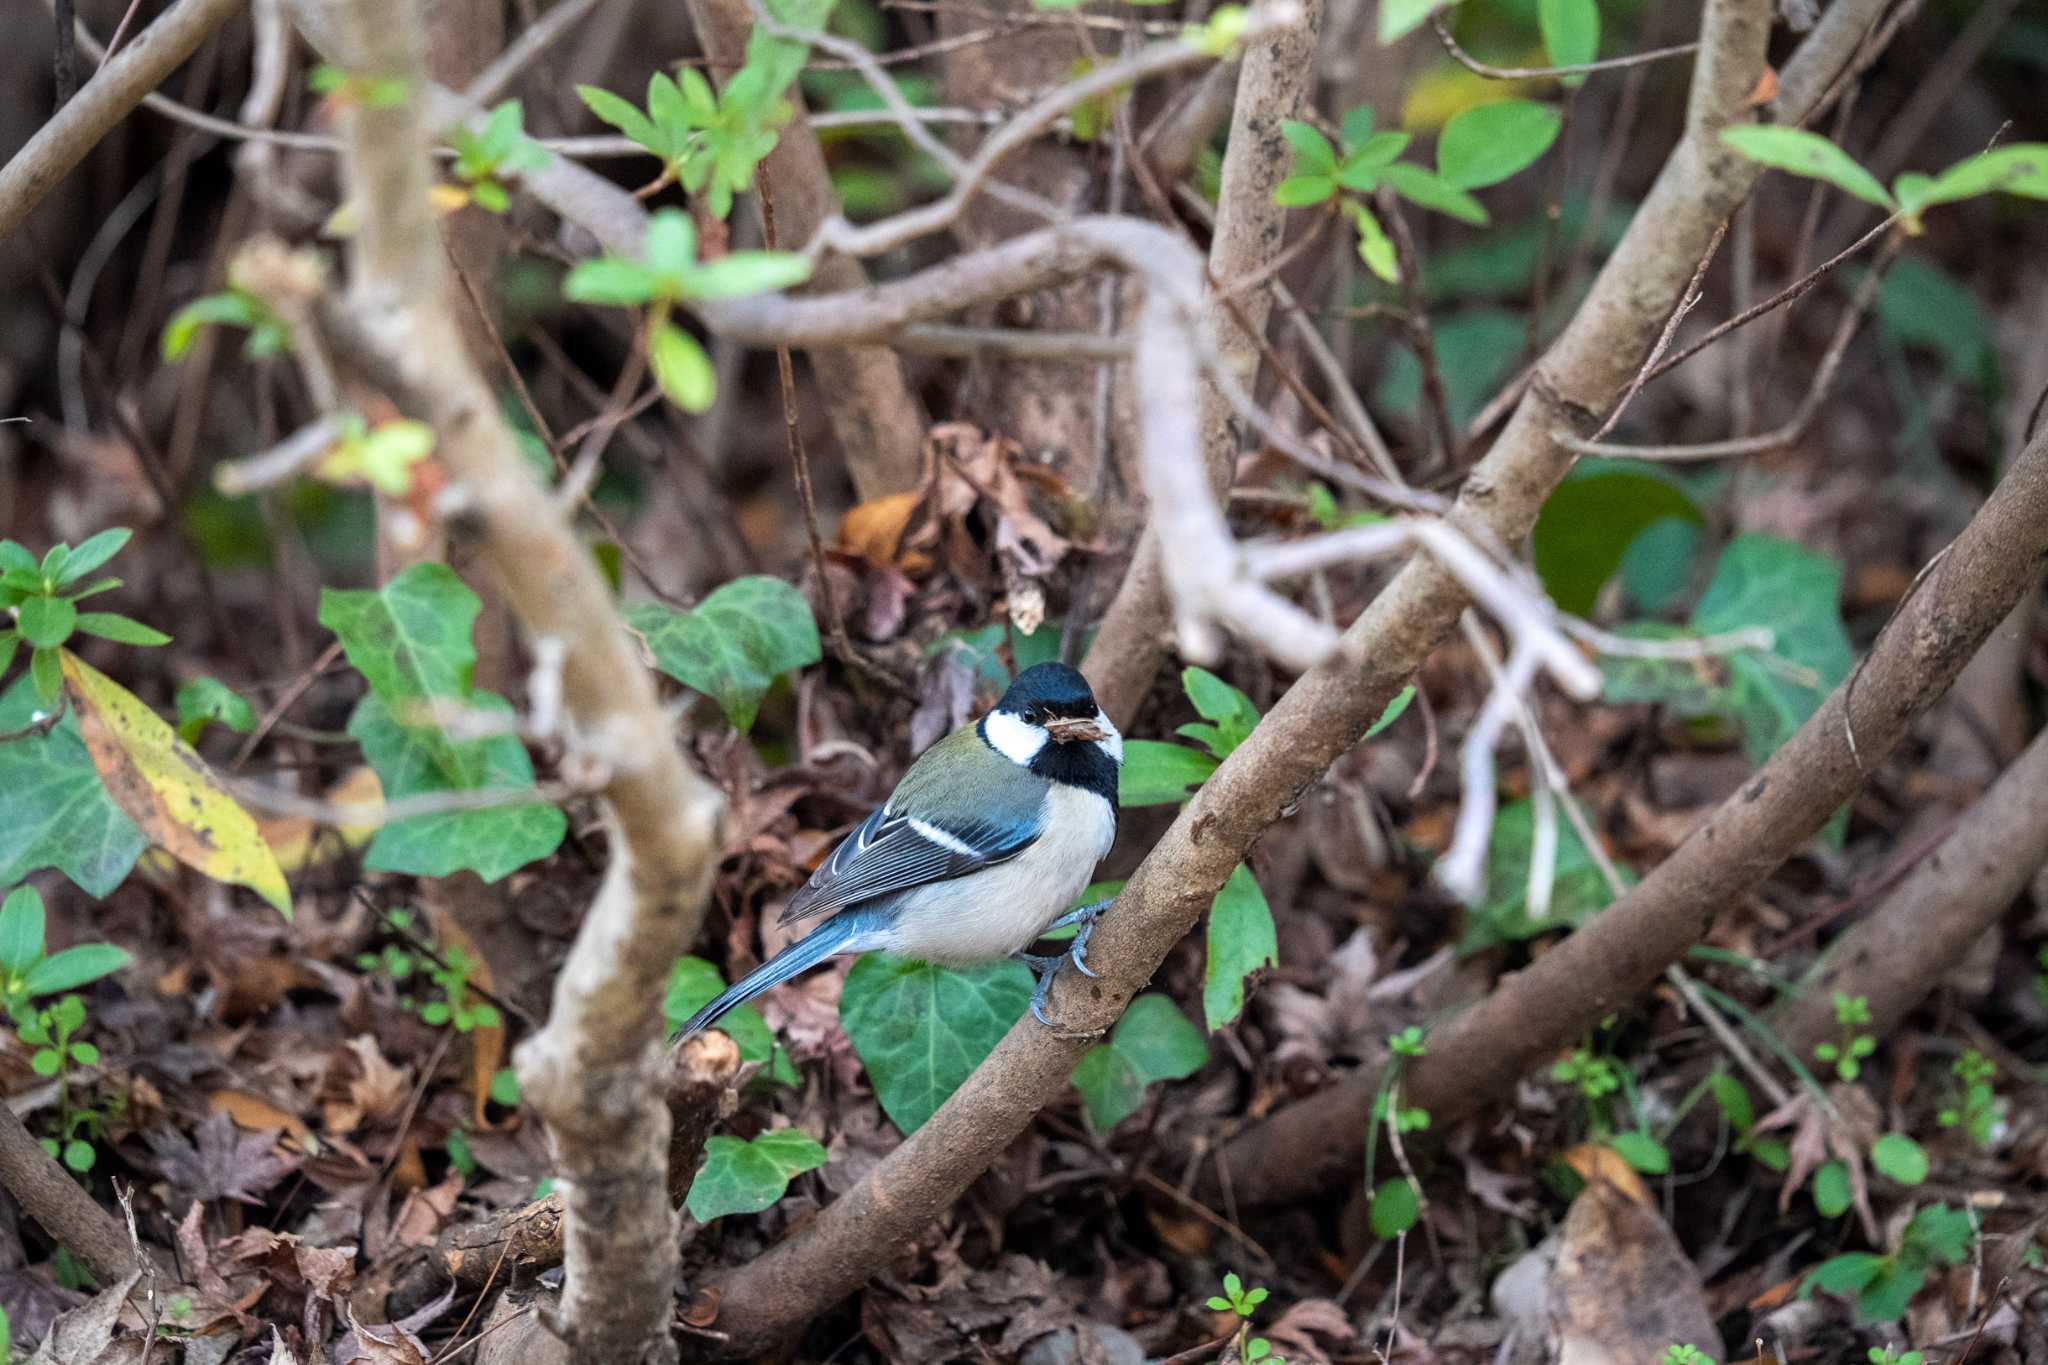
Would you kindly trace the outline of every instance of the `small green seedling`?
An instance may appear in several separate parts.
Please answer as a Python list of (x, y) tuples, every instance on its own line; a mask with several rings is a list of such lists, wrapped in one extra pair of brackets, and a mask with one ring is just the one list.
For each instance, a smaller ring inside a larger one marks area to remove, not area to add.
[[(77, 1173), (86, 1173), (97, 1163), (92, 1139), (101, 1128), (97, 1110), (77, 1104), (72, 1083), (74, 1066), (96, 1066), (101, 1057), (96, 1045), (78, 1038), (87, 1021), (86, 1003), (73, 991), (123, 968), (132, 960), (126, 951), (111, 944), (82, 944), (48, 955), (45, 942), (46, 912), (40, 894), (32, 887), (17, 887), (0, 906), (0, 996), (22, 1042), (32, 1049), (30, 1063), (35, 1074), (58, 1082), (58, 1136), (40, 1140), (44, 1150)], [(51, 994), (59, 997), (45, 1006), (36, 1002)]]
[(1868, 998), (1864, 996), (1850, 996), (1837, 990), (1832, 996), (1838, 1035), (1835, 1040), (1818, 1044), (1814, 1049), (1817, 1060), (1832, 1065), (1841, 1082), (1854, 1082), (1860, 1074), (1862, 1061), (1874, 1052), (1877, 1042), (1871, 1034), (1857, 1031), (1871, 1022)]
[(1997, 1065), (1975, 1049), (1968, 1049), (1952, 1064), (1951, 1071), (1961, 1085), (1961, 1094), (1950, 1104), (1938, 1111), (1937, 1120), (1943, 1128), (1962, 1128), (1978, 1146), (1989, 1148), (1995, 1129), (2004, 1116), (2005, 1103), (1996, 1096), (1993, 1083), (1997, 1075)]
[(1866, 1354), (1869, 1365), (1924, 1365), (1924, 1353), (1919, 1351), (1899, 1352), (1887, 1343), (1886, 1347), (1871, 1347)]
[(1666, 1347), (1658, 1365), (1716, 1365), (1712, 1358), (1695, 1346), (1688, 1344), (1673, 1344)]
[(1240, 1319), (1231, 1343), (1237, 1358), (1244, 1365), (1265, 1361), (1273, 1365), (1285, 1365), (1284, 1361), (1273, 1355), (1270, 1342), (1264, 1338), (1250, 1336), (1252, 1320), (1258, 1308), (1269, 1297), (1269, 1291), (1262, 1287), (1245, 1288), (1241, 1279), (1234, 1271), (1224, 1276), (1222, 1296), (1210, 1296), (1206, 1304), (1212, 1311), (1233, 1313)]
[(471, 200), (493, 214), (503, 214), (511, 203), (507, 178), (546, 167), (551, 155), (524, 133), (520, 100), (505, 101), (493, 109), (479, 132), (458, 128), (450, 134), (450, 141), (457, 153), (452, 172), (467, 184)]

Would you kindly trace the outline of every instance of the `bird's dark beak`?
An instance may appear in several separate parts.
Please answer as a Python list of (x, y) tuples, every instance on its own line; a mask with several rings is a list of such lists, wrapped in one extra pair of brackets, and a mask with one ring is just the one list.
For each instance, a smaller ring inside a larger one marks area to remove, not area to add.
[(1047, 732), (1056, 742), (1069, 743), (1080, 741), (1098, 741), (1107, 737), (1107, 732), (1090, 719), (1056, 719), (1045, 723)]

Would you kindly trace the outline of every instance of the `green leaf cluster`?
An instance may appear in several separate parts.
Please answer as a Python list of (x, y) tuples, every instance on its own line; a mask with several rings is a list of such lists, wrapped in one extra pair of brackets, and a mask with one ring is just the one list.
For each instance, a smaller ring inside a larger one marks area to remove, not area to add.
[(55, 704), (63, 687), (58, 650), (76, 633), (136, 646), (161, 646), (171, 637), (120, 614), (79, 610), (78, 602), (122, 585), (121, 578), (91, 576), (125, 546), (133, 533), (122, 527), (99, 532), (75, 547), (59, 542), (51, 546), (40, 560), (17, 541), (0, 539), (0, 620), (12, 620), (0, 632), (0, 677), (10, 668), (23, 643), (30, 648), (30, 675), (37, 693), (45, 704)]
[[(24, 885), (11, 892), (0, 906), (0, 998), (23, 1044), (30, 1049), (30, 1067), (37, 1075), (59, 1081), (58, 1135), (40, 1140), (47, 1153), (77, 1173), (87, 1173), (96, 1163), (96, 1150), (91, 1139), (98, 1132), (99, 1116), (94, 1110), (75, 1104), (68, 1078), (73, 1066), (94, 1066), (101, 1058), (96, 1046), (77, 1037), (88, 1019), (84, 1000), (72, 991), (124, 968), (132, 961), (127, 951), (107, 943), (81, 944), (51, 954), (46, 951), (46, 911), (38, 891)], [(39, 998), (65, 993), (47, 1005), (38, 1005)]]
[(1718, 1070), (1708, 1078), (1709, 1089), (1735, 1137), (1734, 1150), (1737, 1154), (1748, 1155), (1773, 1171), (1784, 1172), (1790, 1163), (1789, 1149), (1784, 1141), (1757, 1132), (1753, 1102), (1747, 1090), (1738, 1079), (1725, 1070)]
[(250, 702), (213, 677), (204, 675), (189, 679), (179, 687), (174, 699), (178, 735), (188, 744), (194, 743), (209, 724), (219, 724), (236, 733), (248, 733), (255, 728), (257, 717)]
[(469, 185), (473, 201), (493, 214), (503, 214), (510, 203), (506, 179), (547, 166), (551, 153), (524, 133), (521, 101), (514, 99), (501, 102), (490, 113), (480, 131), (459, 127), (450, 132), (450, 141), (457, 154), (452, 171)]
[(1133, 1000), (1105, 1043), (1092, 1047), (1077, 1063), (1072, 1078), (1093, 1128), (1106, 1134), (1140, 1108), (1146, 1087), (1154, 1082), (1183, 1079), (1199, 1070), (1209, 1058), (1206, 1040), (1169, 997), (1150, 992)]
[(2032, 199), (2048, 199), (2048, 143), (2019, 143), (1979, 153), (1955, 163), (1937, 175), (1909, 172), (1897, 176), (1890, 191), (1856, 160), (1824, 136), (1809, 130), (1777, 125), (1743, 125), (1722, 130), (1721, 140), (1753, 161), (1796, 175), (1820, 180), (1902, 218), (1908, 233), (1921, 231), (1921, 216), (1928, 208), (1999, 192)]
[(1274, 189), (1274, 202), (1289, 208), (1335, 201), (1355, 226), (1360, 258), (1377, 276), (1391, 284), (1400, 278), (1393, 244), (1362, 198), (1383, 185), (1418, 205), (1478, 226), (1488, 223), (1486, 211), (1468, 191), (1503, 181), (1531, 164), (1547, 150), (1561, 129), (1561, 115), (1551, 106), (1525, 100), (1505, 100), (1473, 107), (1451, 118), (1437, 141), (1437, 171), (1398, 158), (1409, 145), (1411, 135), (1397, 130), (1375, 131), (1373, 108), (1361, 105), (1345, 113), (1340, 129), (1341, 150), (1309, 123), (1288, 120), (1281, 130), (1294, 152), (1293, 172)]
[[(322, 592), (318, 620), (337, 635), (351, 664), (365, 676), (371, 690), (358, 704), (348, 724), (389, 801), (431, 793), (490, 791), (516, 793), (535, 784), (532, 763), (517, 736), (503, 732), (470, 739), (455, 737), (431, 713), (438, 705), (509, 717), (512, 708), (502, 698), (472, 688), (475, 653), (470, 637), (480, 601), (445, 564), (415, 564), (376, 590)], [(553, 805), (512, 800), (505, 804), (425, 815), (389, 823), (377, 831), (366, 853), (366, 867), (434, 877), (470, 870), (489, 882), (553, 852), (566, 832), (566, 819)]]
[(644, 640), (658, 670), (717, 702), (729, 723), (744, 734), (751, 728), (763, 698), (779, 676), (818, 662), (822, 656), (821, 642), (809, 604), (795, 587), (771, 576), (746, 576), (719, 586), (695, 607), (681, 612), (658, 603), (636, 604), (625, 609), (625, 620)]
[(1995, 1130), (2005, 1116), (2006, 1103), (1997, 1097), (1992, 1084), (1998, 1074), (1996, 1064), (1973, 1047), (1964, 1051), (1952, 1065), (1951, 1070), (1961, 1089), (1957, 1098), (1938, 1112), (1937, 1121), (1944, 1128), (1960, 1128), (1980, 1147), (1989, 1149)]
[(1975, 1235), (1969, 1212), (1937, 1203), (1917, 1211), (1902, 1232), (1899, 1244), (1891, 1253), (1851, 1252), (1832, 1257), (1815, 1267), (1802, 1286), (1802, 1294), (1818, 1288), (1837, 1295), (1854, 1296), (1857, 1321), (1865, 1324), (1899, 1319), (1934, 1267), (1964, 1263)]
[(718, 298), (785, 288), (804, 281), (811, 271), (807, 258), (789, 252), (734, 251), (714, 261), (700, 263), (696, 257), (696, 230), (687, 215), (675, 208), (656, 210), (649, 220), (641, 261), (611, 256), (580, 262), (565, 279), (564, 294), (578, 301), (617, 306), (651, 305), (646, 340), (650, 365), (665, 394), (683, 410), (695, 413), (707, 412), (715, 397), (715, 375), (710, 361), (697, 339), (671, 321), (672, 306), (685, 300)]

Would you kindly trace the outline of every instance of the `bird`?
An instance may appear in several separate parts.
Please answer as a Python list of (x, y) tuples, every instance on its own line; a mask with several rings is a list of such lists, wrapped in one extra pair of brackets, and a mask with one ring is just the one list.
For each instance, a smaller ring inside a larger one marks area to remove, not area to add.
[[(1107, 900), (1069, 910), (1114, 842), (1123, 740), (1078, 670), (1047, 661), (1018, 673), (992, 711), (933, 745), (907, 771), (886, 802), (837, 845), (779, 916), (783, 926), (816, 920), (817, 927), (719, 995), (683, 1025), (677, 1040), (692, 1037), (738, 1006), (833, 956), (879, 950), (944, 966), (961, 967), (1010, 958), (1024, 962), (1036, 977), (1030, 1012), (1050, 1028), (1044, 1005), (1050, 983), (1063, 959), (1089, 977), (1085, 947)], [(1077, 930), (1066, 953), (1040, 956), (1023, 951), (1046, 932), (1070, 925)]]

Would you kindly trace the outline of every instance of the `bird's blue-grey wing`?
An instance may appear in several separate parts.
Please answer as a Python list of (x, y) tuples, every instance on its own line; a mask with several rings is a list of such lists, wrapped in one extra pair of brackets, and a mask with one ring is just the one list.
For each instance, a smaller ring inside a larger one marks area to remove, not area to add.
[(961, 877), (1018, 856), (1040, 836), (1039, 812), (1014, 812), (1007, 818), (939, 822), (912, 818), (884, 805), (847, 836), (791, 900), (780, 919), (785, 924), (819, 916), (930, 883)]

